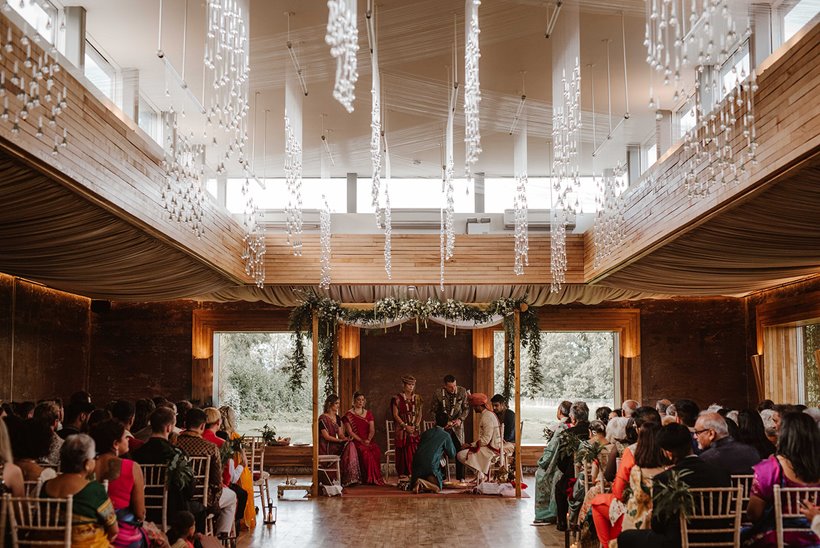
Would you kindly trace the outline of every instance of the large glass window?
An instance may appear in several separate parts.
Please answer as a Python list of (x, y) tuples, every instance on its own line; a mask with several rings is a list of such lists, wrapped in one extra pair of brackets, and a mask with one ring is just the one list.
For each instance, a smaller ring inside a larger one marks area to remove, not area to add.
[(44, 38), (50, 43), (54, 43), (55, 29), (54, 21), (55, 21), (57, 10), (54, 5), (45, 0), (10, 0), (6, 3), (24, 18), (24, 20), (30, 25)]
[(720, 75), (721, 90), (719, 92), (718, 102), (727, 96), (729, 91), (735, 87), (738, 81), (743, 81), (750, 73), (750, 65), (749, 44), (748, 41), (743, 45), (733, 54), (721, 68)]
[(87, 42), (86, 44), (85, 63), (84, 71), (86, 78), (107, 97), (113, 101), (115, 94), (115, 82), (116, 72), (113, 66), (101, 55), (97, 49)]
[(157, 143), (162, 144), (162, 126), (160, 113), (142, 97), (140, 97), (138, 123), (139, 127), (149, 135)]
[[(502, 213), (506, 210), (514, 209), (514, 204), (516, 189), (516, 180), (512, 178), (485, 178), (485, 213)], [(552, 179), (545, 177), (529, 177), (527, 191), (527, 203), (529, 209), (551, 209), (551, 205), (557, 201), (557, 193), (552, 190), (551, 185)], [(594, 177), (580, 177), (580, 189), (578, 199), (582, 212), (592, 212), (596, 210), (595, 194), (597, 187)], [(576, 197), (572, 196), (571, 201)]]
[[(288, 386), (289, 374), (286, 361), (293, 350), (293, 338), (292, 333), (215, 333), (214, 352), (217, 387), (216, 405), (231, 405), (237, 413), (239, 434), (259, 436), (264, 425), (274, 428), (279, 437), (290, 437), (292, 443), (312, 443), (311, 427), (312, 423), (312, 373), (309, 367), (305, 375), (303, 388), (295, 391)], [(305, 350), (307, 364), (312, 361), (312, 346), (306, 343)], [(322, 386), (325, 380), (319, 379)]]
[[(584, 401), (589, 405), (591, 418), (598, 407), (605, 406), (612, 407), (615, 400), (615, 386), (614, 382), (616, 347), (616, 334), (612, 332), (541, 332), (541, 359), (539, 365), (544, 381), (536, 392), (529, 389), (529, 377), (530, 365), (528, 353), (523, 352), (521, 358), (521, 411), (519, 420), (523, 420), (522, 443), (532, 445), (545, 444), (544, 428), (555, 429), (557, 407), (562, 400)], [(500, 393), (503, 388), (504, 362), (504, 332), (496, 331), (494, 342), (494, 380), (495, 392)]]
[[(335, 213), (342, 213), (346, 211), (347, 203), (347, 188), (346, 179), (302, 179), (302, 208), (307, 209), (324, 209), (323, 196), (327, 198), (329, 209)], [(255, 202), (260, 209), (283, 210), (287, 207), (288, 192), (285, 179), (264, 179), (265, 185), (264, 189), (254, 182), (250, 186)], [(242, 187), (245, 179), (228, 179), (227, 184), (226, 207), (230, 212), (235, 214), (244, 212), (245, 204), (245, 198), (242, 194)]]
[(697, 120), (696, 108), (694, 98), (694, 96), (681, 107), (681, 108), (676, 111), (676, 115), (678, 131), (678, 138), (681, 138), (696, 126)]
[(799, 366), (802, 370), (798, 376), (801, 381), (800, 391), (803, 398), (802, 403), (808, 406), (815, 407), (820, 406), (820, 363), (818, 359), (820, 355), (820, 323), (798, 327), (798, 346), (800, 353)]
[[(445, 206), (442, 187), (442, 179), (434, 178), (401, 179), (393, 178), (388, 181), (391, 208), (400, 209), (437, 209)], [(457, 178), (454, 182), (454, 208), (456, 212), (474, 212), (474, 197), (472, 183), (468, 193), (466, 189), (466, 180)], [(358, 178), (357, 183), (357, 213), (373, 213), (374, 209), (372, 203), (371, 178)], [(385, 184), (386, 180), (381, 183)]]
[(820, 0), (800, 0), (783, 16), (783, 42), (787, 41), (798, 32), (801, 28), (815, 17), (820, 11)]

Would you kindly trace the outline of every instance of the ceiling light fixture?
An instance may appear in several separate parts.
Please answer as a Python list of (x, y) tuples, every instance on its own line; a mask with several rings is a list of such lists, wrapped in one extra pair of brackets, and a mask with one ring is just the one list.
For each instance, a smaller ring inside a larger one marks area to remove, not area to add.
[(358, 39), (357, 14), (357, 0), (328, 0), (328, 20), (325, 41), (331, 48), (331, 55), (336, 61), (336, 74), (333, 95), (346, 109), (350, 113), (354, 111), (355, 85), (358, 79), (357, 63)]
[(466, 152), (465, 159), (466, 165), (465, 169), (467, 182), (472, 181), (472, 171), (481, 152), (479, 110), (481, 95), (479, 77), (479, 69), (480, 51), (479, 38), (480, 32), (478, 16), (478, 11), (481, 0), (465, 0), (465, 65), (464, 112)]

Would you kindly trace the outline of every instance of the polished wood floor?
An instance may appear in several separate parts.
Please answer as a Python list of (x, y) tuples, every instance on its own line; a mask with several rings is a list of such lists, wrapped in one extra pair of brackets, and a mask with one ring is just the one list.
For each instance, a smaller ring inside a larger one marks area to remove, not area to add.
[[(268, 526), (260, 523), (253, 532), (246, 532), (240, 537), (239, 548), (285, 546), (289, 548), (329, 546), (354, 546), (364, 548), (376, 546), (476, 546), (557, 547), (565, 545), (563, 534), (557, 532), (554, 526), (534, 527), (530, 525), (533, 518), (533, 498), (515, 499), (496, 497), (465, 496), (444, 498), (416, 497), (321, 497), (317, 500), (283, 500), (277, 502), (278, 512), (277, 524)], [(277, 478), (271, 480), (271, 490), (275, 497), (275, 487), (281, 480)], [(525, 480), (531, 495), (533, 480), (531, 476)]]

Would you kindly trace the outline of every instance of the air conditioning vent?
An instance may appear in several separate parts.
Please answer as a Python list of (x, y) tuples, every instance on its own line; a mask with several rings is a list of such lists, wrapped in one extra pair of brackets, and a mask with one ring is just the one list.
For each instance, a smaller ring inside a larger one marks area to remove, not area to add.
[[(528, 209), (528, 226), (529, 230), (542, 231), (550, 231), (550, 222), (551, 210), (541, 209)], [(504, 225), (505, 230), (513, 230), (515, 227), (515, 210), (511, 209), (505, 209), (503, 217)], [(566, 228), (569, 233), (576, 228), (576, 218), (574, 214), (570, 214)]]
[(391, 227), (395, 229), (440, 229), (441, 223), (441, 213), (439, 209), (423, 209), (397, 208), (391, 210)]
[[(259, 211), (260, 224), (266, 228), (275, 229), (286, 229), (287, 223), (286, 211), (282, 210), (265, 209)], [(320, 211), (317, 209), (302, 209), (302, 221), (303, 229), (318, 229), (320, 226)]]

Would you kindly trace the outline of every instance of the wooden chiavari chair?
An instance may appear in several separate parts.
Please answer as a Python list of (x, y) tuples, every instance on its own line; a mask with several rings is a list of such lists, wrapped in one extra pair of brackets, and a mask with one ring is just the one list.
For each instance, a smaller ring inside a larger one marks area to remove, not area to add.
[(167, 517), (168, 509), (168, 480), (167, 465), (157, 464), (142, 464), (141, 467), (144, 478), (144, 489), (145, 507), (147, 513), (159, 513), (162, 530), (167, 532), (168, 526), (168, 521)]
[(269, 484), (270, 474), (266, 471), (264, 466), (265, 454), (265, 443), (263, 438), (244, 436), (243, 443), (247, 460), (247, 464), (252, 474), (255, 495), (259, 497), (262, 510), (263, 523), (268, 524), (276, 524), (277, 508), (273, 503), (270, 494)]
[[(680, 515), (681, 540), (682, 548), (702, 546), (718, 547), (719, 546), (740, 547), (740, 537), (742, 510), (742, 486), (720, 488), (694, 488), (689, 490), (694, 500), (694, 511), (688, 520)], [(727, 537), (725, 541), (714, 539), (715, 534)], [(704, 538), (704, 535), (709, 535), (714, 538)]]
[(799, 527), (794, 523), (786, 522), (786, 520), (792, 520), (806, 517), (801, 512), (801, 504), (804, 500), (813, 505), (820, 505), (820, 487), (783, 487), (774, 485), (774, 502), (777, 548), (784, 548), (784, 533), (789, 532), (811, 532), (807, 526)]
[(22, 545), (31, 546), (49, 546), (71, 548), (73, 501), (71, 494), (65, 498), (12, 497), (6, 494), (3, 498), (4, 513), (8, 518), (12, 547), (17, 548)]
[(395, 441), (394, 437), (395, 433), (395, 423), (391, 420), (386, 420), (387, 444), (387, 449), (384, 453), (385, 461), (385, 472), (384, 476), (385, 480), (389, 479), (391, 460), (394, 466), (396, 461)]

